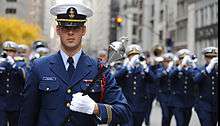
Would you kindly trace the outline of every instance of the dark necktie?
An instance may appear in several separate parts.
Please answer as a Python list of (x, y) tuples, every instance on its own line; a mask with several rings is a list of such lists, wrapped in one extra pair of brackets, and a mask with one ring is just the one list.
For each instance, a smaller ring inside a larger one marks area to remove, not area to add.
[(73, 75), (75, 69), (74, 66), (74, 61), (72, 57), (69, 57), (67, 61), (69, 63), (68, 72), (69, 78), (71, 79)]

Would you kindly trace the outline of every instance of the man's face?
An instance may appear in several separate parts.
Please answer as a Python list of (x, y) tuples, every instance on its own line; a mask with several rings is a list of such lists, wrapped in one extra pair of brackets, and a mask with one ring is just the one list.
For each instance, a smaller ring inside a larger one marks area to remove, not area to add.
[(61, 46), (66, 49), (76, 49), (81, 48), (81, 42), (82, 38), (85, 34), (86, 32), (86, 28), (85, 26), (77, 27), (65, 27), (57, 26), (57, 32), (60, 37), (61, 42)]
[(16, 51), (7, 50), (6, 52), (9, 57), (10, 55), (13, 59), (16, 55)]
[(212, 59), (216, 57), (209, 56), (205, 56), (206, 64), (209, 64)]
[(108, 58), (109, 57), (105, 54), (100, 54), (98, 58), (102, 61), (105, 62), (107, 62)]
[(168, 66), (170, 61), (166, 60), (162, 62), (163, 65), (166, 69)]

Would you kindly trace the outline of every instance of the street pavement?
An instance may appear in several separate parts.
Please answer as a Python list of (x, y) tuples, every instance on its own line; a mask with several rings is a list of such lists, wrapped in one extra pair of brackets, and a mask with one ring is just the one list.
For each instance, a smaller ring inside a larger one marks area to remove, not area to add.
[[(153, 106), (154, 104), (151, 114), (151, 126), (161, 126), (161, 121), (162, 117), (161, 113), (161, 109), (159, 105), (160, 104), (157, 104), (154, 102)], [(193, 114), (191, 119), (190, 124), (189, 126), (200, 126), (198, 118), (194, 110), (193, 109)], [(173, 117), (172, 119), (171, 126), (176, 126), (175, 118)], [(145, 126), (144, 123), (143, 126)]]
[[(151, 123), (151, 125), (149, 126), (161, 126), (161, 121), (162, 117), (161, 113), (161, 109), (158, 103), (154, 102), (153, 104), (153, 108), (151, 114), (151, 119), (150, 117)], [(198, 118), (194, 110), (193, 111), (192, 117), (190, 123), (190, 125), (188, 126), (200, 126)], [(171, 122), (171, 126), (176, 126), (175, 118), (173, 117)], [(106, 125), (99, 125), (102, 126), (108, 126)], [(141, 125), (144, 126), (145, 126), (145, 124)]]

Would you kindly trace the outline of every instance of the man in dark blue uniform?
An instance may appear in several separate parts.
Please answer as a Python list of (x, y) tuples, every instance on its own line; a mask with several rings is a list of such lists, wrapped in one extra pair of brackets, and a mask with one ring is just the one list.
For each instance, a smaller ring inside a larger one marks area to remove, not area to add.
[(0, 92), (0, 126), (7, 126), (5, 125), (9, 124), (9, 126), (17, 126), (18, 124), (19, 114), (20, 106), (22, 98), (22, 93), (25, 82), (23, 71), (21, 68), (16, 67), (16, 64), (13, 59), (16, 53), (17, 45), (16, 43), (9, 41), (7, 41), (3, 43), (3, 49), (6, 55), (1, 58), (0, 59)]
[[(152, 82), (148, 82), (146, 83), (147, 85), (146, 91), (147, 95), (148, 105), (145, 118), (145, 122), (146, 126), (149, 126), (150, 124), (150, 117), (153, 105), (153, 103), (156, 99), (158, 87), (157, 88), (158, 84), (158, 81), (154, 81)], [(153, 60), (151, 64), (150, 68), (154, 74), (155, 76), (157, 71), (161, 66), (162, 58), (162, 56), (164, 52), (164, 47), (160, 45), (155, 45), (153, 49), (153, 52), (154, 56), (152, 56), (152, 60)]]
[(30, 51), (28, 46), (24, 44), (20, 44), (22, 45), (18, 45), (17, 54), (17, 55), (14, 59), (16, 63), (16, 65), (18, 68), (22, 68), (24, 70), (25, 76), (26, 76), (29, 70), (29, 59), (28, 61), (29, 51)]
[(31, 64), (35, 59), (36, 59), (40, 58), (49, 54), (50, 52), (50, 50), (49, 50), (47, 42), (43, 41), (35, 41), (34, 43), (33, 41), (32, 48), (32, 52), (29, 57), (30, 61)]
[(22, 108), (19, 122), (19, 126), (95, 126), (99, 123), (124, 123), (128, 121), (130, 114), (129, 106), (121, 90), (117, 85), (115, 80), (109, 72), (110, 71), (103, 71), (103, 67), (99, 63), (88, 56), (82, 51), (82, 46), (81, 41), (86, 32), (86, 26), (84, 25), (87, 20), (87, 18), (93, 16), (93, 11), (78, 0), (71, 0), (56, 5), (50, 9), (51, 14), (57, 16), (56, 20), (58, 23), (57, 28), (57, 32), (60, 37), (61, 43), (61, 48), (59, 52), (53, 55), (47, 56), (43, 58), (37, 59), (34, 62), (27, 80)]
[(160, 103), (160, 104), (162, 111), (162, 126), (170, 126), (171, 120), (173, 115), (172, 111), (170, 107), (168, 107), (168, 104), (171, 93), (171, 81), (169, 75), (170, 70), (173, 68), (173, 64), (174, 64), (173, 60), (174, 56), (172, 53), (167, 53), (162, 56), (163, 60), (162, 63), (162, 67), (158, 68), (156, 74), (156, 78), (158, 81), (158, 91), (157, 98)]
[(126, 59), (125, 60), (124, 65), (119, 69), (117, 71), (115, 75), (117, 81), (122, 88), (122, 90), (126, 97), (130, 106), (131, 106), (131, 110), (133, 115), (133, 126), (141, 126), (144, 120), (145, 114), (148, 106), (148, 101), (146, 93), (146, 83), (149, 82), (154, 81), (153, 75), (152, 72), (147, 65), (146, 62), (141, 63), (140, 59), (140, 55), (142, 51), (141, 47), (138, 45), (130, 45), (127, 50), (127, 54), (128, 58)]
[(208, 47), (203, 50), (204, 57), (205, 55), (206, 64), (198, 74), (197, 73), (196, 79), (198, 83), (199, 90), (199, 94), (195, 107), (195, 109), (199, 118), (201, 125), (202, 126), (217, 126), (218, 115), (217, 112), (218, 112), (217, 95), (218, 75), (218, 48), (214, 47)]
[(183, 49), (179, 51), (178, 50), (177, 55), (179, 59), (179, 66), (171, 70), (169, 74), (171, 81), (171, 89), (172, 91), (168, 105), (170, 107), (172, 107), (172, 111), (174, 115), (176, 120), (177, 126), (188, 126), (191, 118), (192, 112), (192, 107), (194, 106), (195, 98), (195, 86), (196, 88), (195, 80), (195, 76), (198, 71), (197, 67), (196, 67), (195, 63), (192, 59), (193, 54), (190, 50), (186, 49)]

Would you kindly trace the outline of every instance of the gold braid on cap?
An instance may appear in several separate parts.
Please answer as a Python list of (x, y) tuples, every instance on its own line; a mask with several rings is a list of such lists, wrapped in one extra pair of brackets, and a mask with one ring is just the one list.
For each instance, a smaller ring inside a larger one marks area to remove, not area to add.
[(84, 20), (70, 19), (56, 19), (56, 21), (61, 22), (71, 22), (82, 23), (87, 21), (88, 20)]

